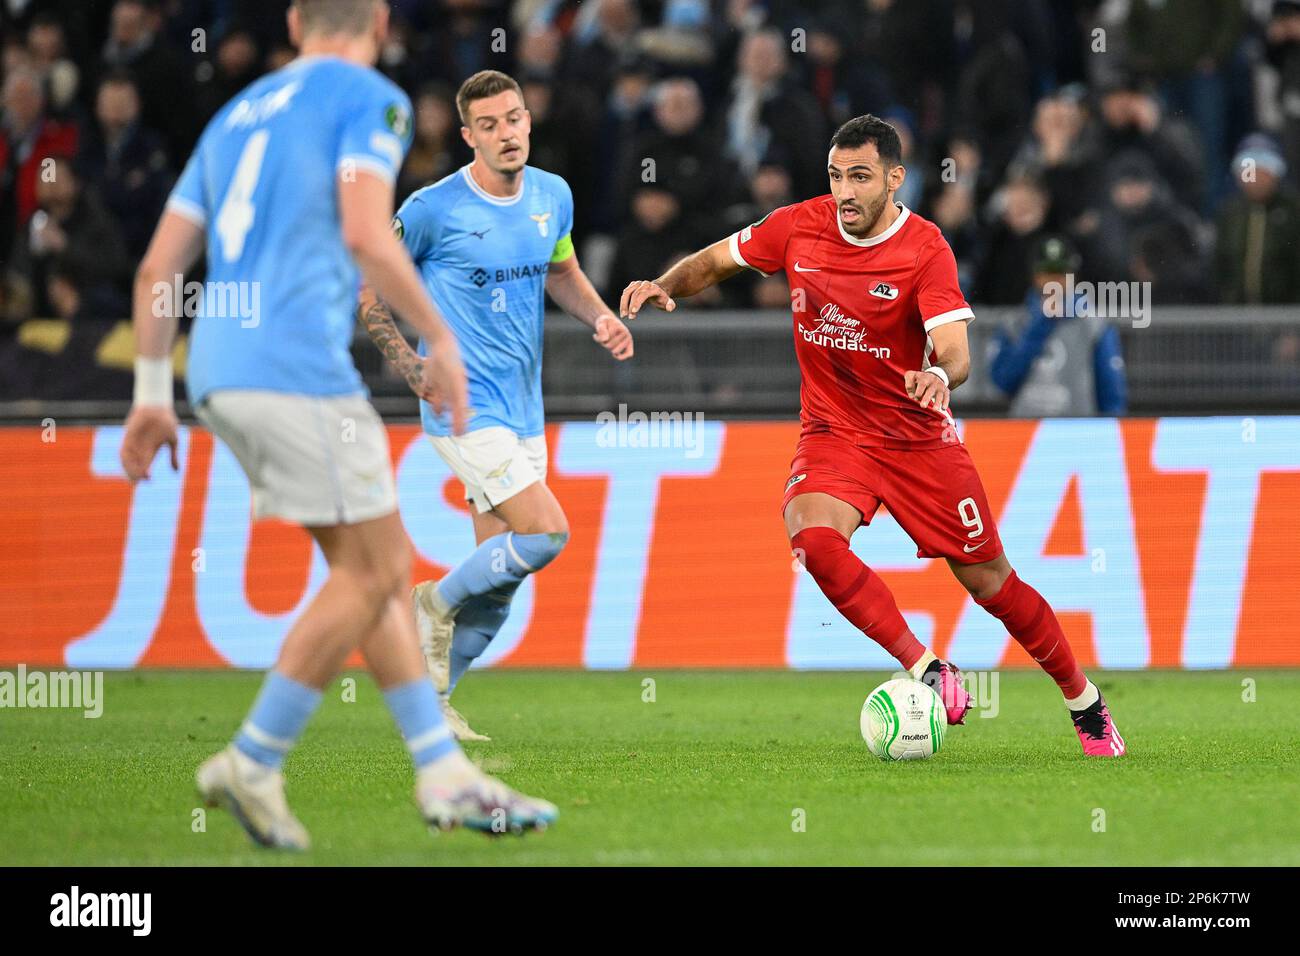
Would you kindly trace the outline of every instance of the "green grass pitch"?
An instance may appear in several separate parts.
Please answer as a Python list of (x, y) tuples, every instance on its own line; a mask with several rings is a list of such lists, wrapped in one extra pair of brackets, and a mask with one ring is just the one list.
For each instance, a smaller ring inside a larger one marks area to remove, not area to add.
[[(412, 806), (412, 770), (378, 693), (366, 675), (354, 674), (356, 701), (345, 702), (339, 680), (286, 767), (289, 800), (316, 841), (311, 853), (290, 857), (254, 848), (227, 814), (208, 811), (205, 832), (194, 832), (193, 772), (200, 761), (229, 740), (262, 679), (252, 673), (140, 672), (107, 674), (103, 717), (91, 720), (67, 710), (4, 710), (0, 720), (0, 865), (261, 864), (516, 865), (797, 864), (1300, 865), (1300, 671), (1190, 672), (1105, 673), (1098, 678), (1131, 749), (1122, 761), (1085, 761), (1054, 685), (1039, 673), (1002, 673), (998, 716), (952, 729), (940, 754), (928, 761), (886, 765), (870, 757), (857, 731), (861, 702), (885, 674), (749, 672), (474, 672), (457, 692), (457, 705), (495, 742), (469, 746), (471, 756), (512, 784), (556, 801), (562, 817), (546, 834), (492, 839), (468, 832), (429, 835)], [(1254, 702), (1242, 700), (1245, 679), (1254, 680)], [(643, 701), (645, 679), (654, 679), (654, 702)]]

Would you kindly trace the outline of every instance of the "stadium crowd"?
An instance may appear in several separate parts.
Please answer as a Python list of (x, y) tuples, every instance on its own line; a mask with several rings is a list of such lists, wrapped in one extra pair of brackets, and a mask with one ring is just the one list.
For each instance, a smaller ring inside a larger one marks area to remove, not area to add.
[[(412, 94), (416, 138), (399, 183), (399, 198), (468, 161), (452, 97), (460, 80), (482, 67), (506, 70), (519, 78), (533, 119), (531, 163), (565, 176), (576, 195), (575, 239), (588, 272), (606, 295), (783, 204), (826, 192), (825, 143), (837, 124), (866, 111), (888, 118), (902, 134), (908, 173), (900, 200), (939, 224), (955, 250), (970, 301), (988, 305), (1024, 303), (1045, 242), (1077, 267), (1080, 279), (1149, 282), (1156, 303), (1300, 303), (1300, 0), (482, 0), (392, 0), (394, 26), (379, 67)], [(0, 132), (0, 385), (4, 397), (128, 395), (131, 352), (128, 315), (130, 279), (172, 183), (206, 121), (242, 86), (293, 57), (284, 28), (285, 0), (0, 0), (4, 108)], [(693, 306), (787, 307), (785, 278), (750, 275), (699, 297)], [(78, 375), (49, 375), (50, 362), (79, 364)]]

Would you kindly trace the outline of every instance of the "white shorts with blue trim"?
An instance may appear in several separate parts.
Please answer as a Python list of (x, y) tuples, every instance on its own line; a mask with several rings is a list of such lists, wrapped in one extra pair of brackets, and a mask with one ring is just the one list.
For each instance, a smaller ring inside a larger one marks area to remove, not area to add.
[(545, 437), (541, 435), (521, 438), (504, 426), (490, 426), (458, 436), (429, 436), (434, 448), (465, 486), (467, 501), (472, 502), (479, 513), (486, 513), (534, 483), (544, 481), (547, 471), (548, 455)]
[(364, 395), (318, 396), (260, 390), (230, 389), (209, 393), (195, 410), (200, 421), (229, 447), (248, 476), (256, 518), (275, 517), (310, 527), (350, 524), (382, 517), (397, 511), (398, 504), (386, 432), (377, 413)]

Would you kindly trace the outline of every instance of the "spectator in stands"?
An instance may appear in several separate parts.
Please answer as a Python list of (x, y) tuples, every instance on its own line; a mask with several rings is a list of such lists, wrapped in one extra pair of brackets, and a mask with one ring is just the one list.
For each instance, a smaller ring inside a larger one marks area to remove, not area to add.
[(955, 84), (957, 68), (955, 11), (952, 3), (919, 3), (914, 0), (867, 0), (845, 6), (855, 25), (854, 35), (860, 38), (857, 54), (868, 62), (882, 65), (889, 77), (893, 98), (918, 118), (918, 136), (926, 142), (946, 124), (945, 100)]
[(1277, 99), (1281, 117), (1284, 148), (1293, 183), (1300, 172), (1300, 0), (1277, 0), (1273, 5), (1265, 36), (1267, 59), (1277, 72)]
[(708, 30), (710, 12), (708, 0), (667, 0), (662, 9), (662, 18), (659, 26), (650, 26), (639, 31), (636, 38), (636, 48), (663, 66), (667, 72), (678, 73), (705, 72), (716, 56), (713, 38)]
[(855, 32), (851, 21), (833, 17), (815, 19), (807, 29), (807, 56), (797, 60), (804, 68), (803, 84), (817, 100), (824, 122), (829, 129), (837, 128), (851, 118), (866, 113), (880, 114), (892, 100), (888, 79), (877, 64), (870, 60), (853, 55), (848, 46)]
[[(1148, 157), (1159, 175), (1169, 186), (1179, 203), (1199, 209), (1204, 177), (1201, 148), (1193, 131), (1184, 123), (1167, 116), (1148, 84), (1131, 73), (1119, 72), (1102, 86), (1099, 97), (1099, 118), (1092, 132), (1097, 135), (1100, 154), (1108, 163), (1122, 154), (1137, 152)], [(1086, 187), (1096, 190), (1115, 178), (1113, 170), (1103, 168), (1102, 178)]]
[(1219, 301), (1233, 304), (1276, 304), (1300, 302), (1300, 196), (1286, 180), (1287, 162), (1273, 139), (1258, 133), (1246, 138), (1240, 145), (1231, 165), (1231, 173), (1240, 190), (1224, 202), (1218, 218), (1215, 272)]
[(1139, 229), (1133, 237), (1128, 271), (1134, 282), (1144, 283), (1149, 292), (1149, 300), (1163, 305), (1187, 305), (1212, 301), (1214, 296), (1211, 282), (1206, 270), (1206, 257), (1201, 247), (1201, 238), (1185, 223), (1172, 218), (1154, 222)]
[(757, 277), (754, 285), (752, 302), (746, 304), (758, 309), (769, 309), (785, 311), (791, 309), (791, 297), (788, 281), (784, 273), (777, 273), (769, 275)]
[(892, 107), (881, 114), (881, 118), (893, 126), (899, 135), (901, 150), (902, 164), (906, 170), (905, 183), (895, 192), (895, 199), (909, 209), (919, 210), (932, 178), (930, 164), (923, 162), (918, 154), (915, 136), (915, 118), (903, 107)]
[[(55, 260), (49, 274), (46, 291), (54, 319), (61, 320), (66, 338), (61, 347), (44, 360), (50, 365), (46, 372), (38, 377), (39, 396), (50, 399), (107, 399), (128, 395), (131, 390), (133, 349), (129, 327), (121, 317), (120, 303), (111, 298), (99, 301), (87, 296), (79, 270), (66, 260)], [(114, 358), (109, 353), (121, 350), (126, 345), (125, 354)], [(116, 330), (118, 335), (109, 337)]]
[(44, 88), (48, 97), (50, 112), (66, 118), (75, 105), (80, 83), (80, 70), (68, 55), (64, 26), (52, 14), (44, 13), (34, 17), (27, 33), (27, 48), (32, 58), (32, 66), (41, 75)]
[[(6, 76), (17, 70), (36, 70), (35, 60), (22, 37), (17, 31), (11, 32), (0, 31), (0, 73)], [(0, 11), (5, 8), (0, 4)]]
[(269, 48), (264, 61), (264, 72), (272, 72), (288, 65), (296, 56), (296, 50), (290, 45), (286, 43), (276, 43)]
[(483, 69), (496, 69), (509, 72), (513, 69), (514, 41), (503, 42), (504, 34), (494, 33), (502, 28), (493, 16), (495, 3), (485, 0), (444, 0), (438, 6), (438, 15), (422, 46), (421, 76), (425, 79), (438, 79), (456, 88), (467, 77)]
[(579, 13), (580, 25), (576, 25), (565, 53), (566, 68), (563, 75), (565, 82), (588, 91), (599, 102), (603, 102), (613, 80), (619, 57), (637, 46), (636, 36), (640, 21), (637, 4), (630, 0), (596, 0), (589, 5), (594, 16), (594, 21), (581, 24), (582, 12)]
[(6, 72), (3, 90), (3, 115), (0, 119), (0, 260), (8, 257), (14, 235), (26, 227), (37, 206), (37, 190), (44, 161), (53, 156), (72, 156), (79, 145), (76, 126), (55, 121), (46, 114), (46, 102), (39, 74), (30, 68), (20, 67)]
[(1010, 415), (1022, 418), (1054, 416), (1122, 415), (1127, 409), (1127, 384), (1117, 328), (1089, 311), (1083, 297), (1069, 298), (1069, 278), (1078, 275), (1082, 257), (1067, 237), (1056, 235), (1041, 239), (1034, 258), (1032, 283), (1024, 298), (1025, 310), (1021, 320), (996, 332), (990, 355), (990, 376), (999, 389), (1011, 399)]
[(261, 73), (261, 55), (253, 34), (241, 29), (235, 29), (222, 36), (217, 44), (212, 61), (204, 64), (196, 71), (195, 106), (200, 128), (232, 98), (257, 78)]
[(86, 295), (98, 302), (114, 301), (118, 315), (127, 315), (132, 260), (128, 257), (119, 229), (96, 195), (85, 189), (70, 160), (57, 158), (52, 164), (50, 176), (40, 178), (37, 188), (37, 208), (19, 239), (14, 256), (16, 271), (27, 279), (31, 289), (33, 307), (37, 316), (46, 316), (53, 310), (45, 291), (51, 271), (56, 262), (75, 272)]
[(785, 36), (778, 31), (765, 29), (750, 34), (742, 42), (738, 56), (737, 73), (725, 111), (727, 155), (737, 163), (746, 178), (754, 173), (770, 149), (779, 146), (791, 159), (791, 172), (797, 199), (806, 199), (827, 191), (824, 150), (812, 146), (826, 143), (827, 133), (816, 100), (787, 79), (787, 49)]
[(1169, 111), (1185, 116), (1199, 134), (1201, 153), (1200, 167), (1208, 172), (1204, 202), (1196, 204), (1198, 208), (1212, 209), (1221, 194), (1221, 173), (1230, 143), (1227, 139), (1229, 88), (1225, 67), (1235, 53), (1245, 22), (1242, 3), (1232, 0), (1164, 0), (1130, 3), (1127, 24), (1128, 54), (1132, 67), (1153, 78)]
[(202, 116), (197, 116), (187, 72), (180, 60), (159, 38), (160, 14), (156, 0), (116, 0), (111, 11), (109, 35), (101, 53), (100, 74), (125, 69), (134, 74), (142, 101), (142, 117), (145, 127), (161, 131), (167, 138), (170, 155), (188, 156), (192, 142), (196, 138)]
[(722, 143), (714, 128), (704, 124), (704, 105), (697, 84), (689, 78), (677, 77), (662, 81), (652, 93), (654, 128), (638, 137), (633, 146), (624, 175), (629, 195), (643, 181), (653, 181), (673, 194), (681, 207), (692, 218), (717, 214), (735, 194), (736, 173), (733, 165), (722, 153)]
[(587, 232), (590, 213), (592, 147), (590, 141), (590, 119), (595, 110), (588, 91), (576, 90), (554, 82), (550, 72), (528, 68), (517, 74), (524, 101), (531, 116), (530, 164), (561, 175), (570, 185), (574, 202), (574, 234), (580, 238)]
[(407, 196), (416, 189), (439, 180), (455, 170), (461, 141), (453, 91), (441, 83), (425, 85), (415, 100), (413, 142), (398, 180), (397, 193), (399, 197)]
[[(788, 161), (777, 151), (771, 153), (749, 181), (747, 194), (723, 211), (723, 226), (721, 230), (714, 229), (713, 233), (731, 234), (763, 218), (773, 210), (795, 202)], [(712, 287), (719, 292), (716, 301), (707, 304), (723, 304), (736, 308), (748, 308), (760, 301), (768, 301), (777, 296), (777, 288), (781, 295), (788, 295), (788, 285), (782, 280), (777, 283), (766, 283), (756, 271), (745, 269), (727, 282)], [(787, 307), (789, 302), (780, 302), (779, 307)]]
[(526, 31), (519, 46), (517, 70), (521, 72), (533, 70), (552, 76), (557, 76), (563, 65), (563, 55), (565, 51), (565, 38), (559, 30), (550, 25), (540, 25)]
[(979, 144), (980, 150), (990, 168), (1003, 170), (1015, 151), (1032, 114), (1034, 95), (1034, 73), (1024, 45), (1013, 29), (1011, 11), (1006, 0), (981, 0), (978, 11), (969, 10), (969, 55), (958, 77), (953, 106), (956, 126)]
[(972, 301), (996, 305), (1016, 304), (1024, 298), (1024, 291), (1031, 276), (1032, 259), (1047, 229), (1051, 198), (1040, 181), (1025, 175), (1010, 180), (993, 200), (1000, 213), (985, 242), (972, 291)]
[[(1109, 165), (1110, 179), (1105, 200), (1098, 213), (1096, 227), (1087, 238), (1086, 257), (1090, 266), (1090, 274), (1103, 281), (1150, 281), (1153, 274), (1161, 276), (1167, 289), (1180, 301), (1194, 300), (1205, 271), (1199, 245), (1200, 224), (1193, 212), (1177, 200), (1158, 174), (1154, 165), (1146, 154), (1129, 152), (1115, 158)], [(1167, 253), (1153, 259), (1156, 253), (1148, 243), (1140, 257), (1138, 240), (1143, 236), (1161, 235), (1172, 244)], [(1136, 275), (1134, 265), (1142, 262), (1147, 275)]]
[(725, 229), (730, 233), (738, 230), (759, 220), (775, 209), (795, 202), (792, 190), (792, 183), (787, 164), (779, 154), (772, 154), (749, 180), (748, 193), (739, 202), (732, 205), (725, 211)]
[[(379, 66), (414, 95), (416, 138), (398, 187), (404, 192), (441, 177), (463, 161), (450, 90), (481, 66), (506, 69), (521, 79), (533, 118), (534, 163), (565, 175), (576, 193), (575, 242), (602, 290), (615, 287), (609, 274), (644, 256), (663, 267), (674, 252), (753, 221), (777, 206), (826, 192), (824, 144), (832, 125), (868, 110), (899, 128), (908, 175), (899, 199), (940, 224), (957, 257), (960, 280), (973, 299), (1020, 303), (1031, 253), (1045, 235), (1062, 232), (1083, 248), (1086, 279), (1147, 281), (1160, 304), (1213, 297), (1235, 302), (1300, 302), (1296, 177), (1300, 164), (1300, 0), (1251, 0), (1258, 38), (1276, 71), (1276, 97), (1255, 117), (1234, 95), (1232, 64), (1241, 60), (1239, 0), (830, 0), (811, 4), (787, 0), (393, 0), (393, 26)], [(41, 157), (74, 154), (91, 200), (98, 195), (118, 222), (130, 259), (137, 258), (166, 180), (184, 160), (199, 123), (259, 74), (291, 58), (280, 0), (110, 0), (103, 11), (77, 0), (0, 0), (5, 111), (0, 124), (0, 259), (12, 281), (5, 306), (19, 317), (57, 307), (48, 273), (61, 254), (32, 255), (31, 245), (71, 243), (57, 219), (31, 230)], [(1205, 166), (1220, 126), (1229, 139), (1250, 128), (1276, 128), (1284, 146), (1242, 148), (1257, 161), (1255, 182), (1236, 181), (1218, 220), (1220, 237), (1210, 270), (1206, 229), (1193, 214), (1218, 171)], [(748, 273), (721, 287), (716, 303), (784, 306), (785, 283)], [(73, 263), (80, 302), (99, 302), (100, 279)], [(1106, 55), (1089, 52), (1091, 24), (1108, 26)], [(171, 170), (156, 171), (150, 128), (162, 137)], [(203, 28), (209, 55), (191, 55), (190, 31)], [(133, 72), (140, 106), (133, 111), (122, 67)], [(1093, 86), (1054, 87), (1095, 71)], [(655, 183), (641, 181), (644, 159), (655, 159)]]
[(673, 193), (660, 184), (639, 185), (633, 194), (630, 208), (631, 216), (618, 237), (617, 252), (612, 265), (607, 287), (616, 294), (635, 278), (646, 274), (659, 275), (670, 262), (699, 246), (698, 237), (689, 227), (681, 205)]
[(1100, 157), (1096, 140), (1090, 133), (1083, 99), (1085, 90), (1078, 86), (1064, 88), (1040, 100), (1035, 108), (1030, 135), (1022, 144), (1010, 163), (1011, 170), (1033, 175), (1042, 181), (1051, 199), (1054, 215), (1063, 227), (1074, 228), (1077, 220), (1096, 204), (1093, 191), (1087, 188)]
[(617, 230), (625, 204), (623, 198), (625, 189), (624, 176), (633, 155), (633, 146), (637, 139), (650, 125), (653, 105), (652, 92), (654, 69), (647, 58), (632, 54), (620, 59), (611, 90), (603, 106), (603, 111), (592, 137), (592, 181), (590, 223), (593, 230), (610, 236)]
[(109, 73), (100, 83), (95, 106), (96, 123), (79, 157), (78, 166), (86, 182), (94, 189), (118, 223), (129, 254), (137, 259), (143, 255), (158, 219), (172, 181), (164, 140), (156, 131), (144, 128), (140, 122), (140, 97), (134, 81), (128, 73)]
[(397, 9), (393, 9), (388, 32), (380, 52), (377, 68), (404, 89), (415, 90), (427, 80), (419, 54), (425, 42), (425, 38), (414, 32), (410, 23)]
[(972, 288), (980, 232), (978, 219), (979, 197), (978, 188), (983, 166), (978, 147), (974, 142), (956, 136), (947, 145), (933, 188), (933, 195), (925, 198), (928, 208), (927, 216), (938, 225), (952, 248), (958, 264), (959, 279), (963, 288)]

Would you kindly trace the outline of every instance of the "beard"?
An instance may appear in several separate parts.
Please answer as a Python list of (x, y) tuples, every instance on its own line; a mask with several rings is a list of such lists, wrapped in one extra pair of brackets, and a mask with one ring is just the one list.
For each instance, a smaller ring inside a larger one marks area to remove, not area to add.
[(869, 200), (865, 206), (855, 204), (861, 213), (858, 222), (850, 224), (841, 223), (846, 232), (855, 237), (867, 236), (875, 227), (883, 213), (888, 202), (888, 189)]

